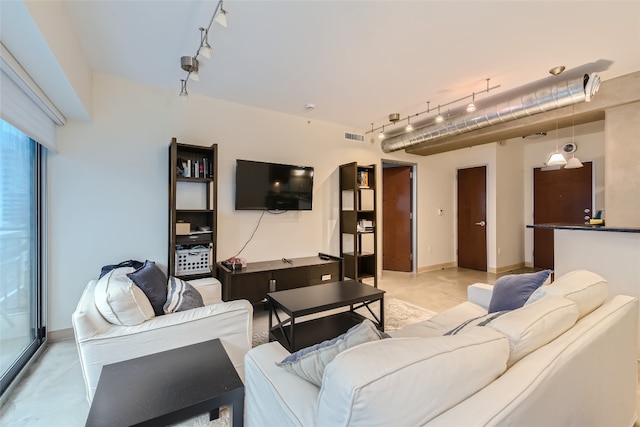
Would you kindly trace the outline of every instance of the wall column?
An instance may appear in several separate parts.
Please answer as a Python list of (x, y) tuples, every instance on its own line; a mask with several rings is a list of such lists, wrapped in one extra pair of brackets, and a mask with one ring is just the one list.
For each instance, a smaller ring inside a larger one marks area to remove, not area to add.
[(640, 101), (605, 110), (605, 224), (609, 226), (640, 227)]

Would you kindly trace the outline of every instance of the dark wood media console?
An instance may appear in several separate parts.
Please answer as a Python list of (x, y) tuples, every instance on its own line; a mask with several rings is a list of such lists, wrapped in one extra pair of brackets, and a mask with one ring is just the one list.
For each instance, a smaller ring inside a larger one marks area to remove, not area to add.
[(250, 301), (254, 305), (266, 303), (267, 293), (272, 292), (331, 282), (343, 281), (343, 262), (341, 258), (321, 253), (317, 256), (290, 259), (291, 263), (281, 260), (247, 263), (247, 267), (237, 270), (231, 270), (221, 263), (217, 263), (217, 276), (222, 284), (222, 297), (224, 301), (243, 299)]

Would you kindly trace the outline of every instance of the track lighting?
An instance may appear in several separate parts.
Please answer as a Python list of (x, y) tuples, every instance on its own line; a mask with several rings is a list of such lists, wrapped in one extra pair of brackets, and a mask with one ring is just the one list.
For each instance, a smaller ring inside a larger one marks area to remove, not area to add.
[(410, 123), (410, 119), (411, 118), (407, 117), (407, 124), (404, 131), (409, 132), (413, 131), (413, 127)]
[(209, 43), (208, 38), (208, 30), (202, 27), (200, 27), (201, 35), (201, 44), (199, 50), (203, 57), (208, 58), (206, 59), (211, 59), (212, 55), (212, 49)]
[(185, 99), (188, 98), (188, 94), (187, 90), (186, 81), (185, 79), (181, 79), (181, 91), (179, 95), (180, 97)]
[[(476, 92), (472, 92), (472, 95), (468, 95), (446, 103), (438, 105), (438, 114), (435, 118), (435, 122), (439, 124), (446, 120), (440, 112), (440, 108), (472, 98), (472, 102), (465, 107), (467, 112), (472, 112), (476, 110), (475, 97)], [(428, 114), (431, 112), (430, 107), (430, 101), (427, 101), (427, 110), (412, 114), (406, 116), (407, 122), (405, 129), (406, 132), (410, 132), (414, 130), (414, 128), (410, 123), (410, 117), (416, 117), (424, 114)], [(388, 118), (391, 123), (386, 125), (393, 126), (399, 121), (403, 120), (398, 113), (389, 114)], [(487, 82), (486, 89), (476, 93), (488, 93), (489, 91), (500, 87), (500, 85), (490, 87), (489, 83), (491, 79), (487, 78), (486, 81)], [(375, 132), (383, 127), (378, 127), (364, 133)], [(378, 137), (383, 138), (385, 136), (379, 136), (384, 134), (384, 132), (380, 132)], [(448, 113), (447, 118), (448, 120), (450, 118)]]
[(476, 110), (475, 99), (475, 93), (473, 93), (472, 96), (472, 102), (467, 105), (466, 110), (468, 112), (473, 112)]
[(200, 27), (200, 43), (194, 56), (181, 56), (181, 68), (187, 72), (187, 76), (185, 79), (181, 79), (181, 86), (180, 97), (188, 97), (187, 86), (188, 79), (199, 81), (199, 63), (198, 58), (201, 54), (202, 57), (210, 59), (212, 56), (212, 49), (208, 38), (211, 27), (214, 21), (226, 28), (227, 26), (227, 12), (223, 6), (223, 0), (219, 0), (213, 14), (207, 27)]
[(383, 124), (382, 129), (378, 135), (379, 140), (380, 139), (383, 139), (385, 136), (384, 131), (384, 127), (385, 127)]
[(219, 9), (215, 16), (214, 20), (223, 27), (227, 29), (227, 12), (223, 7), (222, 0), (219, 3)]

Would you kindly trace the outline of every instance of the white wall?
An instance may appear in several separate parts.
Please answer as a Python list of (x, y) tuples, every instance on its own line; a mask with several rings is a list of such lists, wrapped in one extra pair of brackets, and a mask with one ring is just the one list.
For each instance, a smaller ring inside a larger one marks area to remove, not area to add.
[[(594, 211), (604, 210), (605, 172), (605, 166), (604, 157), (605, 153), (604, 132), (604, 120), (575, 126), (575, 139), (578, 149), (575, 154), (581, 161), (592, 161), (594, 180), (593, 184), (594, 204)], [(560, 147), (565, 143), (572, 141), (572, 128), (560, 129), (557, 137), (554, 129), (546, 137), (538, 140), (525, 140), (524, 149), (524, 225), (533, 224), (533, 168), (544, 167), (544, 162), (555, 149), (557, 140)], [(524, 247), (525, 263), (530, 266), (533, 262), (533, 229), (526, 229)]]
[[(54, 331), (71, 327), (70, 318), (86, 282), (98, 276), (101, 266), (129, 259), (154, 260), (166, 269), (168, 232), (168, 144), (174, 135), (181, 142), (203, 145), (219, 144), (218, 200), (218, 259), (224, 259), (235, 254), (250, 236), (257, 223), (260, 212), (234, 211), (235, 160), (238, 158), (308, 165), (315, 168), (313, 210), (275, 215), (266, 214), (254, 238), (241, 255), (252, 261), (314, 255), (319, 251), (338, 254), (338, 166), (343, 163), (379, 164), (382, 153), (378, 144), (344, 141), (344, 131), (358, 131), (337, 125), (274, 112), (193, 95), (185, 103), (173, 91), (153, 88), (114, 77), (100, 74), (94, 76), (93, 99), (94, 120), (90, 123), (70, 122), (59, 130), (59, 153), (49, 159), (49, 310), (48, 329)], [(388, 159), (417, 161), (418, 157), (400, 153), (383, 156)]]
[(518, 138), (502, 142), (497, 144), (496, 149), (497, 161), (496, 192), (496, 270), (500, 271), (518, 266), (524, 259), (524, 224), (523, 220), (524, 206), (522, 189), (524, 181), (523, 171), (524, 151), (524, 146), (522, 138)]
[[(424, 157), (418, 166), (419, 171), (418, 204), (420, 221), (418, 231), (418, 266), (424, 269), (457, 262), (456, 248), (457, 243), (456, 214), (457, 216), (456, 196), (457, 192), (456, 177), (458, 169), (479, 166), (487, 166), (487, 238), (488, 268), (496, 268), (496, 192), (496, 143), (482, 145)], [(438, 208), (444, 210), (442, 217), (437, 214)]]

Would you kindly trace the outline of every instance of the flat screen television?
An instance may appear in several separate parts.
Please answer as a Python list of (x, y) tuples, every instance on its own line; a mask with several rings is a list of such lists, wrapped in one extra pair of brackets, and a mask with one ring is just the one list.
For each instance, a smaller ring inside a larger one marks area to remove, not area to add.
[(271, 163), (237, 159), (236, 168), (235, 210), (312, 210), (313, 181), (314, 171), (313, 167)]

